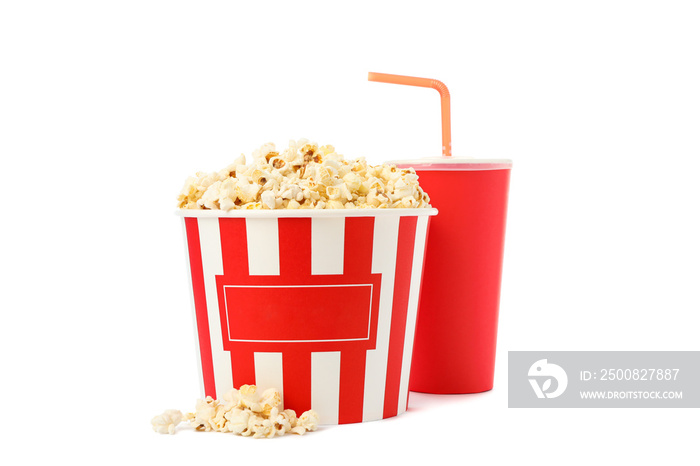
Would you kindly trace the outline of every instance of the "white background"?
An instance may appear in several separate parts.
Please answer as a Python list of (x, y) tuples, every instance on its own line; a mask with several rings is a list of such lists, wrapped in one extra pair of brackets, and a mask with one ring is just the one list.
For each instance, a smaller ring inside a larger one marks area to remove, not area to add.
[[(2, 211), (0, 335), (3, 457), (19, 454), (13, 465), (62, 458), (73, 464), (149, 464), (377, 463), (378, 459), (436, 461), (456, 453), (459, 464), (517, 463), (522, 464), (697, 464), (698, 409), (520, 410), (507, 408), (507, 350), (699, 350), (699, 285), (700, 7), (696, 1), (611, 1), (363, 2), (6, 1), (0, 5), (0, 138)], [(334, 146), (347, 157), (365, 156), (370, 162), (439, 155), (441, 142), (438, 94), (432, 90), (367, 82), (368, 70), (441, 79), (451, 90), (454, 155), (513, 159), (495, 388), (479, 395), (435, 396), (411, 394), (409, 412), (388, 421), (325, 428), (303, 437), (289, 436), (269, 441), (182, 429), (170, 437), (151, 432), (150, 418), (167, 408), (191, 410), (199, 393), (190, 302), (181, 225), (174, 214), (175, 197), (186, 177), (196, 171), (214, 171), (269, 140), (285, 147), (289, 139), (305, 137)]]

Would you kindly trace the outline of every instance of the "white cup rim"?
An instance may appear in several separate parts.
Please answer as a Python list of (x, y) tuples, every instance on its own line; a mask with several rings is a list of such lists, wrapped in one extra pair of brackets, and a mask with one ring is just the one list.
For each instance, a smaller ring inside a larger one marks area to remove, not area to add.
[(376, 208), (350, 209), (277, 209), (267, 210), (257, 209), (253, 210), (233, 209), (229, 211), (215, 210), (179, 209), (175, 212), (177, 216), (186, 217), (211, 218), (296, 218), (359, 217), (402, 216), (434, 216), (438, 214), (438, 209), (432, 208), (386, 208), (382, 209)]
[(385, 163), (395, 165), (401, 168), (406, 168), (411, 167), (417, 170), (443, 170), (466, 171), (492, 170), (505, 169), (511, 169), (513, 162), (509, 159), (491, 159), (459, 157), (448, 156), (450, 157), (428, 157), (410, 160), (392, 160)]

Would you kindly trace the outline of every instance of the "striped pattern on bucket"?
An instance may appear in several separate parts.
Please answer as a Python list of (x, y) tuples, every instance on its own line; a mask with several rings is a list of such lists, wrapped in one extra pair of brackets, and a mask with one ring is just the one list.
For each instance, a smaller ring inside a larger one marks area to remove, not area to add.
[(282, 392), (285, 407), (300, 413), (312, 408), (318, 412), (322, 424), (340, 424), (376, 420), (401, 414), (407, 409), (409, 374), (429, 216), (395, 216), (369, 217), (257, 218), (184, 218), (185, 223), (204, 395), (219, 398), (234, 386), (256, 384), (261, 390), (273, 386)]

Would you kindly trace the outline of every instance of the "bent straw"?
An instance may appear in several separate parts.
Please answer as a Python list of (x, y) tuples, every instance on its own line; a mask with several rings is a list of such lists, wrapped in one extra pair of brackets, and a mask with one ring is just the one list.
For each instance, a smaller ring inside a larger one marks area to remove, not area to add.
[(432, 79), (370, 72), (367, 79), (371, 81), (433, 88), (437, 90), (440, 94), (441, 102), (442, 128), (442, 152), (443, 156), (451, 156), (452, 152), (451, 147), (450, 99), (450, 95), (446, 85), (440, 81)]

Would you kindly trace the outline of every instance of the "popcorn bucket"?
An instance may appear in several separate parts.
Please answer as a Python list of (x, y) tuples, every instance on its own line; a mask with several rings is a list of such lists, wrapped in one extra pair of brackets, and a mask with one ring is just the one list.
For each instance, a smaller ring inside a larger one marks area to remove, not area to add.
[(425, 271), (414, 348), (410, 385), (412, 391), (431, 393), (473, 393), (491, 390), (493, 386), (500, 293), (509, 182), (512, 164), (511, 160), (493, 160), (446, 157), (435, 157), (420, 160), (391, 162), (402, 168), (413, 167), (419, 176), (421, 186), (430, 195), (431, 205), (439, 209), (440, 214), (431, 224), (431, 231), (426, 250)]
[(321, 424), (342, 424), (382, 419), (402, 413), (407, 409), (410, 369), (429, 219), (438, 213), (436, 209), (351, 209), (345, 210), (180, 210), (184, 223), (193, 295), (203, 395), (220, 399), (230, 388), (253, 383), (262, 390), (274, 387), (282, 392), (285, 407), (300, 413), (313, 408), (320, 416)]

